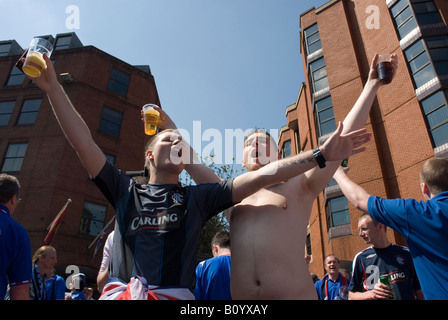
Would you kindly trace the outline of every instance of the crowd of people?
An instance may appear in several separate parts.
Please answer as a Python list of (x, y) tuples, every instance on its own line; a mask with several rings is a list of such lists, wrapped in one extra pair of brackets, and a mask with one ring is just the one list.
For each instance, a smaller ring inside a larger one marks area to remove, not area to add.
[[(116, 211), (116, 224), (107, 246), (107, 259), (97, 277), (102, 300), (118, 300), (139, 299), (150, 300), (173, 299), (267, 299), (384, 299), (394, 297), (401, 299), (448, 299), (448, 247), (443, 246), (448, 215), (448, 159), (429, 159), (423, 167), (421, 177), (422, 191), (427, 201), (395, 199), (390, 200), (372, 196), (349, 179), (347, 173), (339, 167), (342, 160), (364, 151), (371, 136), (364, 127), (377, 92), (382, 85), (376, 69), (378, 54), (373, 58), (367, 82), (357, 101), (335, 132), (319, 147), (285, 159), (280, 159), (277, 145), (265, 130), (256, 130), (245, 138), (243, 153), (243, 165), (249, 171), (230, 180), (223, 180), (196, 159), (195, 154), (176, 130), (176, 126), (166, 112), (160, 108), (160, 132), (150, 139), (146, 147), (145, 165), (149, 173), (149, 180), (141, 185), (110, 164), (92, 137), (89, 129), (60, 85), (52, 62), (44, 55), (47, 67), (40, 77), (32, 79), (47, 94), (58, 123), (94, 182)], [(348, 200), (367, 214), (360, 219), (358, 227), (364, 240), (372, 246), (355, 256), (351, 279), (339, 274), (339, 259), (332, 254), (324, 259), (327, 273), (323, 279), (313, 283), (305, 260), (296, 254), (297, 246), (303, 245), (313, 202), (334, 176)], [(19, 182), (10, 176), (2, 174), (0, 215), (1, 241), (0, 297), (5, 294), (9, 283), (9, 299), (29, 299), (31, 291), (36, 296), (47, 296), (46, 286), (38, 285), (42, 272), (49, 277), (52, 271), (42, 262), (53, 259), (50, 253), (31, 259), (29, 238), (24, 228), (16, 223), (10, 216), (19, 202)], [(232, 244), (230, 265), (230, 248), (220, 243), (212, 243), (214, 258), (195, 266), (195, 259), (201, 228), (208, 219), (224, 210), (230, 226), (228, 242)], [(408, 241), (409, 249), (392, 244), (384, 237), (386, 225), (400, 232)], [(72, 277), (71, 299), (86, 299), (82, 290), (83, 274)], [(197, 185), (184, 187), (178, 184), (179, 175), (185, 168)], [(391, 285), (381, 284), (382, 274), (389, 275)], [(395, 75), (398, 67), (397, 56), (391, 55)], [(225, 292), (222, 283), (228, 283)]]

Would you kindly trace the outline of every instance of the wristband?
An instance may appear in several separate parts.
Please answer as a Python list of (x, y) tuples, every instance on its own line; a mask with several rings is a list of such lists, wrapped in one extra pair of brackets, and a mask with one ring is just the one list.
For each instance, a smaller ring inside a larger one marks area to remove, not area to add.
[(325, 168), (326, 166), (326, 161), (319, 148), (315, 148), (314, 150), (313, 148), (313, 155), (316, 160), (317, 164), (318, 164), (319, 168)]

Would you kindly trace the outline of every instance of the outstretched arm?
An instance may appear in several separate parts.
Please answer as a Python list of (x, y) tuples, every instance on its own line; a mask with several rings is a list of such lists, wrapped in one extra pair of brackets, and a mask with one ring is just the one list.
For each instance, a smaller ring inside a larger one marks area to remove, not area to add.
[(371, 195), (364, 189), (360, 186), (353, 182), (347, 175), (348, 169), (341, 167), (339, 167), (334, 176), (335, 181), (336, 180), (345, 196), (357, 209), (362, 211), (368, 214), (368, 200)]
[[(378, 60), (378, 54), (376, 54), (371, 62), (368, 79), (361, 94), (360, 95), (355, 104), (347, 115), (343, 122), (344, 126), (344, 130), (343, 133), (346, 133), (363, 128), (366, 123), (374, 100), (378, 91), (382, 84), (378, 78), (377, 66)], [(315, 198), (324, 189), (339, 166), (341, 162), (328, 163), (328, 164), (324, 171), (315, 169), (306, 173), (308, 180), (308, 186)], [(392, 55), (392, 63), (394, 70), (394, 77), (398, 67), (398, 62), (397, 55)]]
[(42, 90), (44, 90), (47, 94), (54, 113), (64, 134), (75, 150), (86, 169), (88, 173), (92, 178), (96, 177), (104, 165), (106, 159), (102, 151), (93, 140), (89, 129), (84, 121), (77, 111), (76, 111), (61, 85), (59, 83), (53, 65), (47, 56), (43, 55), (47, 65), (46, 69), (39, 78), (31, 78)]
[[(255, 171), (248, 172), (234, 179), (233, 186), (233, 199), (234, 203), (240, 202), (245, 198), (263, 187), (285, 181), (315, 167), (317, 163), (312, 151), (307, 151), (292, 157), (273, 162)], [(341, 122), (336, 131), (325, 143), (320, 149), (324, 158), (330, 161), (340, 161), (345, 158), (366, 150), (361, 146), (370, 140), (371, 135), (363, 129), (343, 135), (343, 126)]]

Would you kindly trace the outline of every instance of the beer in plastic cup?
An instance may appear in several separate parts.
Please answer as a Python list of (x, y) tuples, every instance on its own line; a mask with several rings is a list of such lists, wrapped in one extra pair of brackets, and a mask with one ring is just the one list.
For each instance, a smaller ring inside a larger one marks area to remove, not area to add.
[(157, 105), (150, 104), (148, 104), (142, 107), (143, 113), (145, 134), (148, 135), (152, 135), (156, 134), (159, 117), (160, 115), (158, 111), (153, 108)]
[(46, 63), (43, 57), (43, 54), (46, 54), (49, 58), (53, 50), (53, 45), (47, 40), (43, 38), (35, 38), (31, 41), (26, 58), (26, 59), (23, 65), (22, 69), (24, 73), (31, 77), (39, 77), (44, 69), (46, 68)]
[(387, 53), (383, 54), (381, 54), (380, 53), (377, 67), (378, 73), (378, 79), (384, 84), (389, 84), (392, 80), (394, 71), (391, 60), (391, 54)]

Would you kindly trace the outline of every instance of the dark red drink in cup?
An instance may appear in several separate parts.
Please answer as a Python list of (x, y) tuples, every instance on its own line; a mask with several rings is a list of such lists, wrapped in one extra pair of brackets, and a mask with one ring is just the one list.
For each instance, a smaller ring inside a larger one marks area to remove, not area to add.
[(394, 72), (394, 69), (391, 62), (391, 55), (389, 54), (383, 54), (379, 55), (379, 62), (377, 66), (378, 74), (378, 79), (384, 84), (388, 84), (392, 81)]

